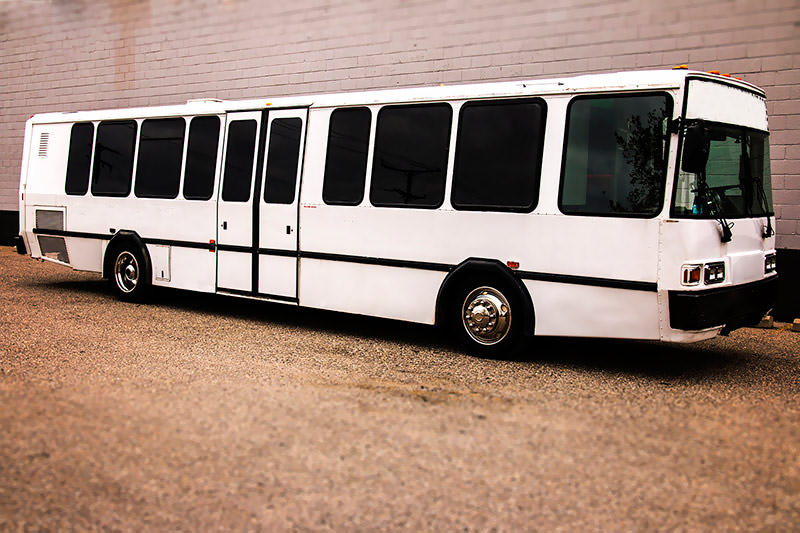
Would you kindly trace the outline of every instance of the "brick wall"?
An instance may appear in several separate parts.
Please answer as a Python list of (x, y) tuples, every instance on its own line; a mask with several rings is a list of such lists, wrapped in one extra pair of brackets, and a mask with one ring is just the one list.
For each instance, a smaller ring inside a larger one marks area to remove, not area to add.
[(0, 210), (16, 210), (23, 123), (31, 113), (174, 103), (205, 96), (232, 99), (302, 93), (551, 76), (591, 72), (666, 67), (684, 63), (701, 70), (716, 69), (738, 75), (767, 89), (772, 135), (772, 165), (779, 248), (800, 250), (800, 0), (573, 0), (569, 1), (537, 0), (372, 0), (296, 0), (285, 2), (250, 0), (107, 0), (0, 0)]

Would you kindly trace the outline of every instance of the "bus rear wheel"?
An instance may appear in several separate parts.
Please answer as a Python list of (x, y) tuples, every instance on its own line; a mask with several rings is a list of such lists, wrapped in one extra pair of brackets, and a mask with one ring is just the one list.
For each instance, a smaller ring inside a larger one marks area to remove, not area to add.
[(454, 316), (452, 323), (453, 328), (463, 344), (471, 351), (485, 356), (494, 357), (506, 355), (513, 355), (519, 346), (521, 325), (519, 322), (521, 309), (521, 301), (514, 290), (497, 283), (463, 285), (455, 299), (451, 312)]
[(133, 247), (121, 246), (112, 250), (111, 262), (111, 269), (109, 279), (111, 283), (112, 289), (118, 298), (129, 301), (141, 301), (149, 289), (150, 277), (145, 260), (140, 251)]

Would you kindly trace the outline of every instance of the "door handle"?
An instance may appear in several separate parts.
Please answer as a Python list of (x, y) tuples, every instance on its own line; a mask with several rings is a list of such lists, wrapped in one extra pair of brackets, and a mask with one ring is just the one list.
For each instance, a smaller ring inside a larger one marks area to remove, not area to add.
[(221, 226), (223, 230), (227, 230), (227, 221), (223, 221), (222, 225)]
[(291, 226), (287, 225), (286, 228), (286, 235), (291, 234), (292, 230)]

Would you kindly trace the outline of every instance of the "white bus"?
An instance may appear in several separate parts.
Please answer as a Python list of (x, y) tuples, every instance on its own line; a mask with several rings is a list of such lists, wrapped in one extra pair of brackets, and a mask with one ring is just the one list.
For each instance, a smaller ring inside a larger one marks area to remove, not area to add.
[(776, 295), (775, 246), (765, 93), (752, 84), (726, 76), (679, 69), (591, 75), (560, 79), (389, 90), (241, 101), (191, 100), (184, 105), (35, 115), (27, 122), (20, 185), (20, 252), (78, 269), (103, 273), (121, 299), (140, 299), (151, 285), (253, 298), (271, 302), (446, 326), (478, 352), (499, 354), (531, 335), (601, 337), (691, 342), (758, 321), (772, 306)]

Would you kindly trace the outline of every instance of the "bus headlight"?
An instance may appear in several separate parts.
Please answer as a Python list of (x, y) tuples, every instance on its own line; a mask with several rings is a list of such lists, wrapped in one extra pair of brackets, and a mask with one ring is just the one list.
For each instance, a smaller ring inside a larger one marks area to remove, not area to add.
[(765, 262), (764, 273), (769, 274), (776, 271), (776, 253), (770, 253), (765, 256)]
[(705, 263), (704, 272), (704, 282), (706, 285), (720, 283), (725, 280), (725, 266), (724, 262)]

